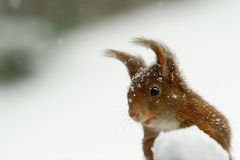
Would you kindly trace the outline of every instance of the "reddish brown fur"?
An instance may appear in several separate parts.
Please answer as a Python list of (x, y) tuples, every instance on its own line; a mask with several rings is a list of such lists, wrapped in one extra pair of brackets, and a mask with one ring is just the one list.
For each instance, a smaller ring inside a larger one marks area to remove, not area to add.
[[(193, 125), (197, 126), (220, 144), (229, 154), (231, 159), (230, 150), (230, 128), (227, 119), (218, 111), (212, 106), (205, 101), (188, 87), (182, 78), (180, 74), (174, 58), (167, 48), (155, 41), (142, 38), (137, 38), (134, 43), (142, 45), (153, 50), (157, 57), (157, 63), (149, 67), (146, 66), (141, 58), (133, 56), (123, 52), (112, 50), (108, 50), (108, 56), (112, 56), (121, 61), (127, 66), (132, 82), (128, 93), (129, 105), (129, 115), (135, 120), (142, 123), (144, 131), (143, 146), (143, 150), (145, 155), (148, 160), (153, 160), (153, 155), (151, 148), (155, 139), (161, 131), (159, 128), (161, 121), (166, 121), (166, 126), (170, 126), (169, 130), (188, 127)], [(159, 95), (153, 96), (150, 95), (150, 89), (157, 86), (161, 91)], [(175, 121), (180, 124), (176, 126), (170, 122), (175, 122)], [(136, 116), (137, 113), (140, 116)]]

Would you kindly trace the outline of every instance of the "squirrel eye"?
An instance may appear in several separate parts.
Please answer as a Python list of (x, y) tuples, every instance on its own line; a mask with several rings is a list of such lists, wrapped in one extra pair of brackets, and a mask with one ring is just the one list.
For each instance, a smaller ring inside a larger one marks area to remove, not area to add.
[(160, 92), (158, 87), (153, 87), (153, 89), (152, 87), (150, 91), (152, 96), (155, 96), (159, 94), (159, 92)]

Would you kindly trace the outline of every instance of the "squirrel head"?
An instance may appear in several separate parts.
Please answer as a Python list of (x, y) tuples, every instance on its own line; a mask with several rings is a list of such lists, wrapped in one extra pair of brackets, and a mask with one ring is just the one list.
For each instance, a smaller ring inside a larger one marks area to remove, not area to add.
[(134, 120), (141, 123), (147, 127), (152, 127), (156, 126), (158, 122), (164, 119), (172, 116), (181, 102), (184, 96), (185, 84), (181, 77), (173, 55), (165, 46), (155, 41), (149, 39), (143, 38), (135, 38), (133, 43), (149, 48), (156, 54), (156, 62), (149, 66), (146, 65), (142, 58), (138, 56), (134, 56), (127, 53), (115, 50), (107, 50), (107, 56), (116, 58), (117, 59), (124, 63), (128, 70), (129, 75), (131, 79), (131, 84), (128, 91), (129, 116)]

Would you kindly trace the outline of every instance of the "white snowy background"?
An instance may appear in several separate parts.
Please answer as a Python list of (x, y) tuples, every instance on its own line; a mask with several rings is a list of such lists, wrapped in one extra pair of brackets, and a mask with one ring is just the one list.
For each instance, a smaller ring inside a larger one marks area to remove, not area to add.
[[(141, 54), (149, 64), (154, 61), (154, 55), (151, 51), (131, 44), (130, 39), (137, 36), (144, 36), (165, 42), (175, 53), (178, 59), (182, 72), (190, 86), (225, 115), (230, 121), (233, 133), (232, 144), (233, 156), (236, 160), (240, 159), (240, 125), (239, 111), (240, 103), (239, 99), (240, 83), (240, 61), (240, 2), (236, 0), (210, 0), (208, 1), (191, 1), (174, 5), (162, 3), (156, 3), (124, 13), (74, 31), (58, 39), (49, 52), (54, 53), (56, 58), (44, 67), (40, 68), (38, 74), (24, 82), (11, 86), (0, 88), (0, 160), (7, 160), (124, 160), (140, 160), (144, 158), (141, 149), (141, 139), (143, 134), (140, 126), (128, 118), (126, 92), (130, 81), (125, 67), (118, 61), (103, 57), (104, 50), (110, 48), (128, 51), (134, 54)], [(219, 159), (226, 160), (226, 154), (220, 146), (195, 127), (189, 129), (166, 133), (159, 137), (159, 142), (154, 149), (161, 160), (184, 159), (192, 159), (191, 156), (207, 160)], [(216, 157), (207, 156), (211, 154)]]

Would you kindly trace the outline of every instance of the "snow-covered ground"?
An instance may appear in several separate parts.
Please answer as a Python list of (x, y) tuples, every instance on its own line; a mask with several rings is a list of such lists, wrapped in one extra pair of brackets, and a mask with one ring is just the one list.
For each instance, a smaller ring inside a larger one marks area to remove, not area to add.
[[(213, 104), (229, 118), (233, 132), (233, 155), (236, 160), (240, 158), (239, 150), (240, 146), (240, 127), (239, 108), (240, 74), (238, 70), (240, 66), (239, 59), (240, 49), (239, 45), (240, 39), (240, 2), (236, 1), (197, 1), (175, 5), (156, 3), (134, 11), (124, 13), (93, 25), (84, 27), (61, 38), (61, 45), (49, 52), (59, 53), (56, 60), (43, 69), (41, 73), (23, 83), (13, 86), (0, 88), (0, 160), (7, 160), (118, 160), (129, 159), (134, 160), (143, 159), (141, 148), (142, 131), (140, 126), (128, 118), (126, 93), (129, 82), (127, 71), (121, 63), (103, 56), (103, 51), (108, 48), (120, 49), (141, 54), (150, 64), (154, 59), (154, 55), (150, 51), (133, 45), (129, 43), (130, 39), (137, 36), (144, 36), (163, 41), (176, 53), (182, 70), (190, 86), (206, 99)], [(176, 147), (184, 147), (185, 143), (171, 138), (176, 137), (183, 138), (191, 134), (188, 129), (184, 137), (184, 131), (163, 134), (159, 139), (164, 139), (166, 146), (162, 153), (171, 155), (178, 152), (171, 152)], [(214, 143), (209, 139), (210, 146), (205, 141), (191, 144), (198, 148), (205, 146), (214, 148)], [(224, 154), (216, 143), (214, 150), (219, 150), (219, 154)], [(190, 153), (186, 150), (182, 153), (183, 157)], [(203, 155), (202, 151), (198, 153), (194, 150), (199, 156)], [(170, 141), (175, 143), (166, 143), (168, 137)], [(203, 133), (199, 132), (200, 141)], [(193, 132), (197, 132), (195, 127)]]

